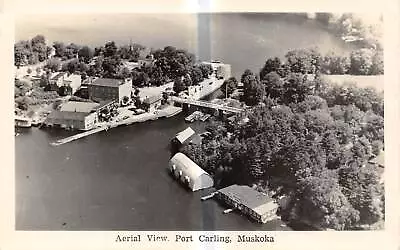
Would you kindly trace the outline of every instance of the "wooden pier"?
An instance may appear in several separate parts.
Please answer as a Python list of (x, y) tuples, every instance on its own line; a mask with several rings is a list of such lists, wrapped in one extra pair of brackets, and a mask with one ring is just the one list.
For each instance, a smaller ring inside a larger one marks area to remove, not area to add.
[(211, 194), (201, 197), (201, 201), (204, 201), (214, 197), (214, 195), (217, 193), (215, 192), (211, 193)]
[(91, 130), (81, 133), (65, 138), (55, 141), (57, 142), (52, 142), (51, 145), (56, 146), (60, 145), (76, 140), (93, 134), (99, 132), (103, 131), (108, 129), (108, 126), (103, 126), (101, 127), (95, 128)]

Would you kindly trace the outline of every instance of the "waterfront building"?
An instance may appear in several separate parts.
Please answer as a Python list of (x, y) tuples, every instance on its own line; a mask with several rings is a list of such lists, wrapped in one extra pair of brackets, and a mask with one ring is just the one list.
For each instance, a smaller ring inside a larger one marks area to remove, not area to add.
[(56, 72), (52, 74), (51, 75), (49, 80), (50, 84), (50, 85), (57, 86), (57, 87), (61, 87), (63, 85), (64, 77), (68, 76), (66, 72)]
[(213, 61), (209, 62), (201, 62), (204, 64), (210, 64), (213, 70), (213, 75), (218, 79), (227, 79), (231, 77), (231, 65), (229, 64), (225, 64), (219, 61)]
[(31, 127), (31, 123), (33, 121), (29, 118), (24, 117), (20, 116), (15, 116), (14, 119), (16, 128), (17, 127)]
[(57, 91), (58, 89), (59, 88), (63, 86), (67, 86), (71, 87), (71, 90), (73, 92), (68, 94), (73, 94), (78, 90), (81, 85), (82, 82), (81, 75), (77, 74), (69, 74), (66, 72), (56, 72), (51, 75), (49, 80), (50, 84), (51, 90)]
[(64, 78), (63, 85), (71, 87), (72, 91), (71, 95), (72, 94), (73, 94), (80, 88), (82, 81), (81, 75), (77, 74), (71, 74)]
[(264, 223), (273, 219), (277, 218), (276, 212), (279, 206), (273, 198), (263, 193), (259, 192), (248, 186), (240, 185), (235, 184), (224, 188), (217, 191), (216, 197), (221, 200), (226, 204), (240, 211), (244, 214), (259, 222)]
[(213, 186), (214, 184), (212, 177), (183, 153), (177, 153), (170, 159), (168, 167), (174, 177), (182, 183), (192, 191), (196, 191), (202, 189), (208, 188)]
[(84, 102), (71, 102), (73, 101), (62, 104), (60, 110), (55, 110), (50, 113), (46, 119), (44, 123), (47, 126), (59, 126), (63, 128), (68, 128), (82, 130), (88, 130), (94, 127), (98, 120), (97, 108), (99, 105), (98, 103)]
[(88, 85), (89, 98), (92, 100), (97, 102), (101, 101), (116, 100), (120, 104), (122, 100), (125, 96), (127, 97), (131, 97), (132, 87), (132, 79), (123, 79), (125, 80), (120, 79), (102, 78), (98, 78)]
[(161, 96), (152, 96), (144, 99), (143, 104), (146, 111), (151, 113), (153, 112), (161, 106), (162, 99)]
[(195, 133), (195, 131), (190, 127), (189, 127), (184, 130), (176, 134), (175, 138), (173, 139), (177, 144), (182, 145), (192, 137)]

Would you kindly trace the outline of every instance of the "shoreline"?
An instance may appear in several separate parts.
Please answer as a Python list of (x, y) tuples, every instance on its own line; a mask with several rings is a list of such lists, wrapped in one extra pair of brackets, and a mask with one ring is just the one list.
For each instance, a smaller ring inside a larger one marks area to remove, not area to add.
[(158, 110), (153, 113), (146, 113), (134, 116), (124, 120), (120, 121), (115, 121), (100, 123), (95, 127), (89, 130), (55, 141), (50, 143), (51, 145), (56, 146), (62, 145), (69, 142), (97, 133), (103, 131), (107, 131), (110, 129), (125, 125), (127, 126), (135, 123), (139, 123), (148, 121), (153, 120), (157, 120), (161, 118), (169, 118), (174, 116), (182, 112), (182, 108), (171, 105), (161, 110)]

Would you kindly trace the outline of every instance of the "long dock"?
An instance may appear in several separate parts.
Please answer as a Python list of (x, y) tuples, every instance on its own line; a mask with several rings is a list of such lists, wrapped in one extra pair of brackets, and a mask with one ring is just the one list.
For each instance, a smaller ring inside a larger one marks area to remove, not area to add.
[(57, 142), (52, 142), (51, 145), (56, 146), (60, 145), (76, 140), (90, 135), (96, 133), (100, 132), (104, 130), (108, 129), (108, 126), (104, 126), (96, 128), (95, 128), (91, 130), (81, 133), (65, 138), (55, 141)]

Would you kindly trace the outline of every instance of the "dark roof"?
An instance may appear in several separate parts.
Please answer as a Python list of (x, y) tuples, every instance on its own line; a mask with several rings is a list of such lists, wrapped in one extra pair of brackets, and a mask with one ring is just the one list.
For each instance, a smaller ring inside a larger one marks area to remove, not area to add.
[(48, 115), (47, 119), (56, 119), (73, 120), (83, 120), (89, 113), (78, 112), (62, 111), (54, 110)]
[(234, 185), (229, 186), (219, 190), (217, 191), (227, 196), (231, 199), (252, 209), (256, 209), (272, 201), (274, 201), (274, 199), (273, 199), (267, 195), (259, 192), (248, 186), (234, 184)]
[(95, 108), (98, 110), (102, 108), (111, 104), (115, 103), (115, 100), (109, 100), (107, 101), (103, 101), (99, 103), (101, 104), (97, 107)]
[(156, 102), (161, 100), (161, 97), (159, 96), (150, 96), (152, 97), (147, 97), (143, 102), (146, 104), (152, 104)]
[(97, 78), (96, 80), (91, 83), (91, 85), (101, 86), (112, 87), (117, 87), (123, 83), (122, 80), (118, 79), (106, 78)]

